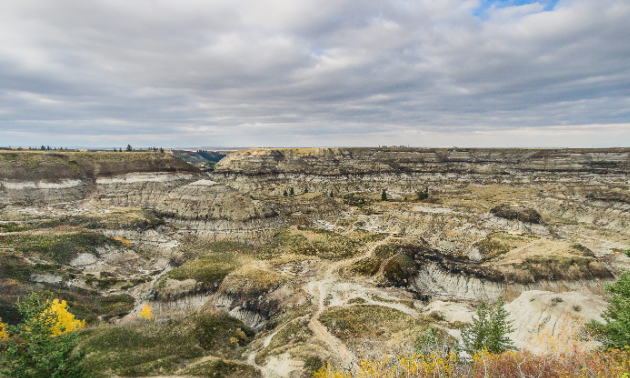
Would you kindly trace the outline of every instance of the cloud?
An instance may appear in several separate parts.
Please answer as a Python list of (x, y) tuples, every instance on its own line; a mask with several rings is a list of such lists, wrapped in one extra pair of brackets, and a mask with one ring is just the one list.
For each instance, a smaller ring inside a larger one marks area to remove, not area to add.
[(0, 134), (1, 144), (40, 145), (44, 139), (63, 145), (108, 146), (128, 141), (135, 145), (225, 146), (294, 145), (444, 144), (446, 140), (481, 141), (470, 136), (484, 134), (483, 145), (503, 145), (506, 137), (534, 146), (549, 142), (549, 131), (561, 126), (568, 145), (590, 146), (595, 138), (578, 130), (598, 124), (604, 135), (616, 135), (616, 141), (630, 139), (630, 47), (629, 4), (624, 0), (501, 1), (459, 0), (314, 1), (262, 0), (213, 1), (187, 0), (122, 1), (30, 0), (0, 3)]

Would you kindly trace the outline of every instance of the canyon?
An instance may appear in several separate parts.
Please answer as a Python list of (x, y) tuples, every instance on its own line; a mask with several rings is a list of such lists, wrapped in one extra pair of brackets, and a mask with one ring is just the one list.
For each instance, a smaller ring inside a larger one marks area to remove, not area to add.
[[(14, 304), (33, 290), (67, 300), (73, 313), (90, 324), (84, 346), (91, 366), (109, 376), (213, 376), (215, 371), (226, 376), (307, 377), (326, 364), (351, 368), (361, 358), (412, 352), (428, 329), (437, 329), (445, 342), (455, 343), (481, 302), (495, 303), (502, 296), (516, 329), (510, 336), (518, 347), (537, 351), (545, 348), (538, 340), (543, 336), (561, 343), (575, 339), (585, 323), (600, 319), (608, 300), (604, 287), (630, 266), (626, 252), (630, 239), (630, 149), (446, 149), (382, 147), (352, 148), (249, 149), (230, 152), (217, 163), (209, 164), (195, 153), (125, 152), (0, 152), (0, 318), (13, 324), (20, 319)], [(124, 332), (148, 339), (146, 350), (109, 346), (102, 341)], [(137, 317), (144, 306), (151, 306), (154, 321), (146, 323)], [(199, 328), (210, 322), (215, 333), (199, 335)], [(175, 340), (185, 353), (163, 346)], [(594, 341), (582, 341), (582, 348), (593, 348)]]

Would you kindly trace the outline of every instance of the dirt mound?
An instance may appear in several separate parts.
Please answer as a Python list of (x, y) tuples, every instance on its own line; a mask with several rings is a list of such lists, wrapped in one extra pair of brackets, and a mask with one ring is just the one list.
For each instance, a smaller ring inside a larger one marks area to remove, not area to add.
[(502, 218), (512, 220), (516, 220), (524, 222), (537, 224), (542, 223), (542, 218), (540, 214), (534, 209), (516, 206), (511, 206), (506, 204), (502, 204), (491, 209), (490, 213)]

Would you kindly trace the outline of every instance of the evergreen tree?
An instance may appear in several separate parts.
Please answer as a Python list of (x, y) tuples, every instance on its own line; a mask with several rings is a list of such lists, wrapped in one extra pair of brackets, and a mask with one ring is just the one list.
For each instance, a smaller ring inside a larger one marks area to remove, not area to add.
[(127, 152), (131, 152), (132, 150), (132, 146), (129, 144), (128, 143), (126, 150)]
[(607, 310), (601, 315), (605, 322), (604, 324), (593, 320), (591, 326), (601, 334), (604, 338), (603, 342), (609, 348), (621, 349), (630, 345), (630, 270), (622, 273), (619, 279), (611, 285), (607, 284), (605, 287), (606, 292), (612, 294)]
[(419, 191), (418, 194), (418, 199), (421, 200), (427, 199), (429, 196), (429, 191), (428, 186), (426, 186), (424, 191)]
[(499, 297), (498, 303), (495, 305), (490, 314), (490, 321), (487, 340), (488, 351), (492, 353), (499, 353), (510, 350), (514, 350), (516, 349), (511, 339), (506, 335), (514, 331), (511, 322), (507, 320), (509, 314), (504, 307), (505, 303), (502, 297)]
[(161, 146), (159, 149), (160, 153), (164, 153), (164, 150)]
[(381, 195), (381, 201), (388, 201), (388, 199), (387, 194), (385, 189), (383, 189)]
[(307, 194), (308, 192), (308, 188), (305, 188), (303, 192), (303, 194)]
[(295, 188), (291, 187), (289, 193), (290, 195), (294, 195), (294, 189)]
[(515, 349), (514, 345), (507, 335), (514, 330), (510, 321), (507, 320), (508, 312), (504, 309), (505, 302), (501, 296), (498, 302), (494, 307), (489, 307), (486, 303), (482, 303), (479, 307), (475, 316), (473, 316), (473, 323), (462, 331), (462, 339), (464, 346), (464, 350), (472, 356), (478, 351), (485, 349), (491, 353), (499, 353)]
[(283, 196), (287, 197), (285, 196), (288, 196), (288, 194), (286, 190), (284, 190), (283, 195)]

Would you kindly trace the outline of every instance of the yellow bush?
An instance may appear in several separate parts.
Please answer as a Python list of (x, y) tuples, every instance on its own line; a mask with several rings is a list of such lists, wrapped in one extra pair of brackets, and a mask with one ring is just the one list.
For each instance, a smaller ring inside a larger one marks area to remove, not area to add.
[(152, 311), (152, 307), (148, 305), (144, 304), (142, 309), (139, 315), (139, 318), (143, 318), (148, 320), (152, 320), (152, 316), (151, 313)]
[(2, 323), (2, 319), (0, 317), (0, 340), (9, 338), (8, 337), (8, 333), (6, 331), (6, 324), (4, 323)]
[(128, 246), (130, 246), (131, 242), (128, 240), (124, 239), (124, 237), (115, 237), (114, 239), (119, 241), (124, 244)]
[(74, 315), (67, 310), (67, 305), (66, 301), (59, 301), (59, 299), (54, 299), (45, 312), (56, 315), (57, 322), (52, 329), (52, 336), (56, 336), (84, 328), (85, 328), (85, 321), (81, 320), (76, 320)]

